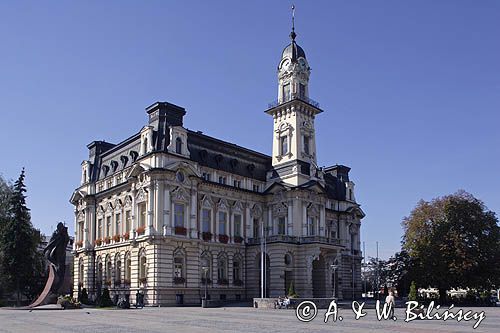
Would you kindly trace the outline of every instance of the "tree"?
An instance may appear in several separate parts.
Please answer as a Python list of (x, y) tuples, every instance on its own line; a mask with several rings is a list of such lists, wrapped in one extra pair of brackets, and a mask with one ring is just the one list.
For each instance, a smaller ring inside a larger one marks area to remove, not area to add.
[[(0, 240), (3, 233), (3, 229), (6, 223), (8, 214), (8, 210), (10, 199), (12, 193), (12, 189), (11, 185), (7, 182), (0, 176)], [(0, 248), (0, 302), (3, 297), (4, 292), (6, 291), (5, 288), (6, 282), (1, 270), (3, 258), (3, 254)]]
[(500, 232), (497, 218), (494, 213), (488, 210), (482, 202), (466, 192), (461, 191), (454, 194), (434, 199), (430, 202), (421, 200), (408, 217), (404, 218), (402, 223), (404, 230), (403, 247), (408, 253), (413, 262), (413, 271), (412, 275), (418, 285), (437, 287), (440, 295), (440, 302), (446, 302), (446, 291), (452, 288), (468, 288), (487, 289), (499, 286), (500, 238)]
[(0, 252), (2, 253), (1, 274), (4, 278), (5, 285), (16, 293), (17, 297), (17, 305), (19, 305), (21, 293), (31, 286), (33, 281), (35, 269), (39, 263), (37, 250), (39, 235), (33, 227), (31, 223), (29, 210), (26, 206), (26, 198), (25, 194), (26, 190), (24, 182), (25, 174), (23, 169), (18, 179), (14, 184), (12, 190), (9, 200), (7, 211), (0, 236)]

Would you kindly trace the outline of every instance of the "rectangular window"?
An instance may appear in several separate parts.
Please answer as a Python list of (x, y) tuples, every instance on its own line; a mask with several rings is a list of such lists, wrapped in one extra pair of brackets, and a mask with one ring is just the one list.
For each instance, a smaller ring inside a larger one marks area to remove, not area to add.
[(225, 176), (219, 176), (219, 183), (222, 184), (226, 184), (227, 180)]
[(281, 235), (285, 235), (286, 222), (286, 218), (284, 217), (279, 217), (278, 220), (278, 234)]
[(290, 84), (285, 84), (283, 87), (283, 102), (285, 102), (289, 101), (291, 97), (290, 90)]
[(241, 188), (241, 181), (239, 180), (234, 180), (233, 183), (234, 187)]
[(182, 258), (176, 257), (178, 258), (174, 258), (174, 277), (178, 278), (182, 278), (183, 276), (183, 258)]
[(203, 209), (202, 212), (202, 232), (211, 232), (211, 210), (207, 209)]
[(130, 218), (131, 212), (129, 210), (125, 212), (125, 228), (124, 232), (126, 233), (130, 231), (131, 217)]
[(285, 155), (288, 154), (288, 140), (287, 136), (281, 136), (280, 139), (281, 155)]
[(238, 214), (236, 215), (234, 215), (234, 236), (238, 236), (241, 237), (241, 232), (242, 216)]
[(209, 181), (210, 181), (210, 173), (204, 172), (203, 171), (202, 177), (204, 180)]
[(84, 222), (80, 222), (79, 225), (79, 235), (78, 239), (81, 241), (83, 241), (84, 237)]
[(259, 221), (258, 219), (253, 219), (253, 237), (255, 238), (259, 238), (261, 235), (261, 233)]
[(146, 225), (146, 203), (144, 202), (139, 204), (138, 205), (139, 225), (139, 226), (143, 226), (142, 227)]
[(103, 237), (103, 228), (102, 223), (103, 223), (102, 219), (98, 219), (97, 225), (98, 223), (97, 230), (98, 228), (97, 233), (97, 238), (99, 239)]
[(304, 153), (309, 155), (310, 153), (310, 149), (309, 145), (310, 141), (309, 136), (304, 135), (303, 138), (303, 143)]
[(253, 187), (253, 191), (255, 192), (259, 192), (259, 185), (254, 184)]
[(306, 94), (305, 93), (305, 85), (301, 83), (299, 83), (299, 96), (302, 98), (304, 98)]
[(177, 227), (184, 227), (184, 213), (185, 206), (182, 204), (175, 203), (174, 206), (174, 226)]
[(111, 236), (111, 216), (107, 216), (109, 217), (106, 217), (106, 236), (109, 237)]
[(222, 235), (226, 235), (227, 233), (226, 225), (227, 221), (227, 213), (225, 212), (219, 212), (219, 234)]
[(116, 214), (115, 215), (115, 234), (119, 234), (121, 232), (120, 228), (121, 220), (121, 215), (122, 214), (118, 213)]
[(314, 217), (309, 217), (308, 224), (308, 230), (309, 236), (314, 236), (315, 234), (315, 232), (316, 222)]

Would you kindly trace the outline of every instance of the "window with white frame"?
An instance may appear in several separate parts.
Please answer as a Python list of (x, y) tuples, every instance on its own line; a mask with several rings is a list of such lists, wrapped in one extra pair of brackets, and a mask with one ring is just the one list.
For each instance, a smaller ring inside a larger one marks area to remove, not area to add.
[(127, 233), (130, 231), (131, 219), (131, 211), (129, 210), (128, 209), (125, 213), (125, 228), (124, 232)]
[(304, 135), (303, 138), (303, 150), (305, 154), (309, 155), (310, 153), (310, 137), (308, 135)]
[(140, 255), (139, 256), (139, 279), (141, 280), (145, 280), (147, 276), (147, 260), (146, 255), (144, 251), (141, 251)]
[(82, 221), (80, 221), (78, 225), (79, 227), (79, 231), (78, 240), (83, 242), (84, 236), (84, 222)]
[(212, 210), (204, 208), (206, 209), (202, 209), (202, 232), (211, 232), (211, 211)]
[(111, 216), (107, 216), (106, 219), (106, 236), (109, 237), (111, 236)]
[(261, 235), (261, 233), (259, 219), (255, 218), (253, 220), (253, 237), (255, 238), (259, 238)]
[(233, 179), (233, 183), (234, 187), (241, 188), (241, 180), (239, 180), (235, 179), (234, 181)]
[(207, 181), (210, 181), (211, 180), (210, 173), (206, 172), (203, 172), (202, 174), (202, 178)]
[(285, 135), (280, 137), (280, 155), (287, 155), (288, 153), (288, 136)]
[(283, 102), (286, 102), (290, 100), (291, 96), (291, 87), (290, 83), (288, 83), (283, 86)]
[(99, 218), (97, 222), (97, 238), (100, 239), (103, 237), (103, 222), (102, 218)]
[(138, 210), (139, 222), (138, 226), (143, 227), (146, 225), (146, 216), (147, 218), (146, 203), (144, 202), (138, 204)]
[(219, 176), (219, 182), (220, 184), (224, 184), (224, 186), (227, 182), (227, 178), (224, 176)]
[(185, 221), (185, 205), (180, 203), (174, 203), (174, 226), (177, 227), (184, 227)]
[(308, 218), (308, 234), (309, 236), (313, 236), (315, 235), (316, 225), (316, 218), (312, 216), (311, 216), (309, 217)]
[(176, 257), (174, 259), (174, 278), (183, 278), (184, 276), (184, 259), (182, 256), (178, 255), (176, 255)]
[(233, 262), (233, 280), (234, 282), (239, 281), (237, 282), (242, 281), (241, 266), (242, 268), (241, 262), (239, 258), (235, 258)]
[(116, 213), (115, 216), (115, 233), (118, 234), (122, 231), (120, 229), (121, 225), (121, 215), (120, 213)]
[(182, 139), (178, 137), (176, 139), (176, 153), (178, 154), (182, 154)]
[(227, 233), (227, 213), (223, 211), (220, 211), (219, 214), (219, 235), (226, 235)]
[(259, 192), (259, 185), (255, 184), (253, 184), (253, 191), (255, 192)]
[(221, 283), (222, 281), (223, 280), (227, 280), (227, 261), (225, 257), (220, 257), (218, 260), (218, 279)]

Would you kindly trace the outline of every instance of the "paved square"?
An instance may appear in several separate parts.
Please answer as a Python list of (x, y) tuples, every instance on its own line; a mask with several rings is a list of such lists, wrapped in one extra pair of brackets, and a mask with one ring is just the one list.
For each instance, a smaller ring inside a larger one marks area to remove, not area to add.
[(318, 315), (312, 322), (304, 323), (297, 320), (294, 310), (269, 310), (240, 307), (233, 307), (210, 309), (204, 309), (196, 307), (169, 307), (125, 310), (82, 309), (78, 310), (39, 310), (33, 311), (0, 309), (0, 332), (93, 332), (201, 332), (205, 333), (218, 332), (386, 332), (431, 332), (435, 333), (446, 332), (500, 332), (500, 308), (472, 308), (473, 312), (485, 310), (486, 318), (477, 329), (473, 330), (474, 321), (465, 322), (447, 321), (413, 321), (409, 323), (404, 323), (404, 309), (396, 309), (396, 316), (402, 319), (395, 321), (384, 321), (378, 322), (373, 309), (367, 309), (368, 315), (356, 321), (351, 309), (340, 309), (339, 312), (345, 319), (341, 322), (325, 324), (323, 318), (325, 310), (318, 310)]

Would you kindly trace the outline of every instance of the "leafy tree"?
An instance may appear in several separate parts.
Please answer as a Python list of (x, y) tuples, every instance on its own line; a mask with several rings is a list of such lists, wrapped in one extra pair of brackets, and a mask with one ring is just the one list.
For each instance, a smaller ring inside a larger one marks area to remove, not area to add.
[(500, 274), (499, 270), (500, 254), (500, 229), (498, 225), (498, 220), (494, 213), (488, 210), (482, 202), (466, 192), (461, 191), (454, 194), (434, 199), (430, 202), (420, 201), (409, 217), (404, 218), (402, 225), (404, 229), (403, 246), (413, 261), (413, 277), (419, 285), (437, 287), (439, 291), (441, 303), (446, 301), (446, 291), (452, 288), (466, 288), (489, 289), (500, 285)]
[[(1, 239), (5, 225), (7, 221), (8, 215), (8, 210), (10, 198), (12, 191), (11, 185), (7, 182), (0, 176), (0, 239)], [(1, 270), (3, 258), (3, 254), (0, 247), (0, 300), (1, 300), (6, 290), (5, 291), (6, 282)]]
[(32, 286), (33, 279), (37, 264), (37, 249), (39, 236), (31, 223), (29, 210), (26, 206), (25, 195), (26, 190), (24, 182), (25, 174), (23, 169), (18, 179), (13, 185), (12, 192), (9, 198), (7, 214), (3, 223), (2, 231), (0, 235), (0, 253), (2, 253), (2, 258), (0, 270), (4, 278), (5, 285), (16, 293), (17, 297), (17, 305), (19, 305), (21, 293)]

